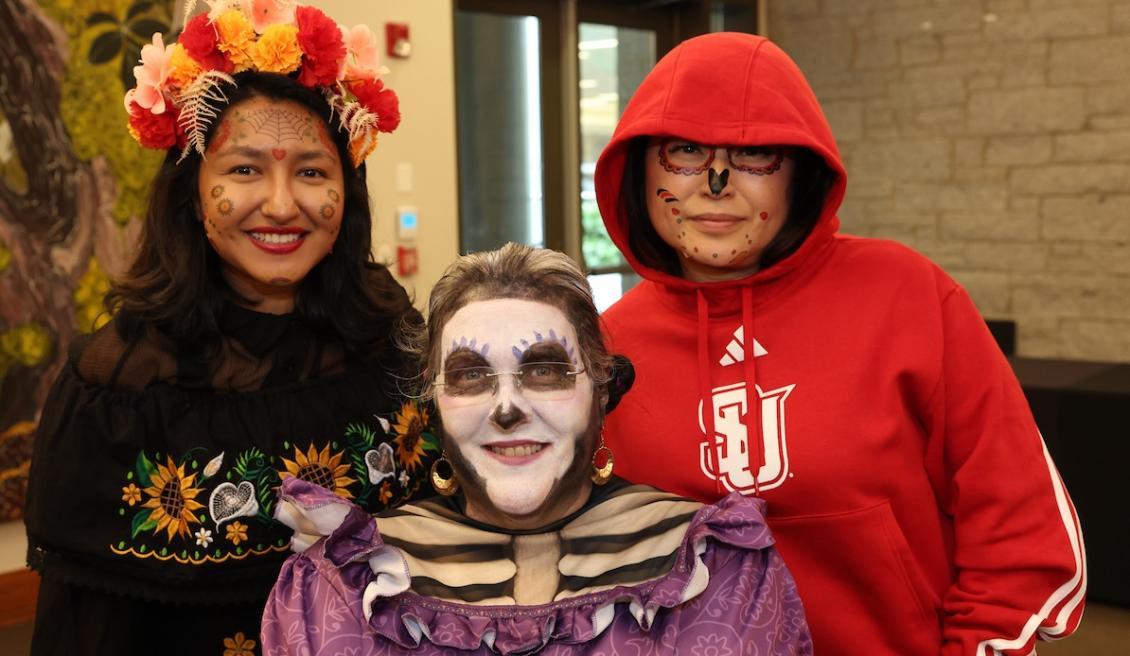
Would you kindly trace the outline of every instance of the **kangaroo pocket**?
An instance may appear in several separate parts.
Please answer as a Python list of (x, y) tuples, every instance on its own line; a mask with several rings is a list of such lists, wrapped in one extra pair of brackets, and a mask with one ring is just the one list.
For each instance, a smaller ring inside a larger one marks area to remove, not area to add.
[(900, 656), (935, 655), (940, 652), (940, 598), (929, 586), (913, 558), (911, 550), (888, 504), (884, 503), (866, 509), (827, 515), (770, 518), (770, 524), (785, 562), (794, 575), (812, 632), (816, 654), (820, 656), (896, 654)]

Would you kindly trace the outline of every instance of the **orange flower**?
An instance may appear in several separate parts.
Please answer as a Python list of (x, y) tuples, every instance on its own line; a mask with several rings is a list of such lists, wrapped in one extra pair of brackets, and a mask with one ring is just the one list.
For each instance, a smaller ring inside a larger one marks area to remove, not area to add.
[(295, 477), (323, 487), (346, 499), (352, 499), (353, 495), (347, 487), (357, 480), (347, 475), (350, 470), (348, 463), (342, 465), (343, 451), (331, 456), (328, 444), (320, 452), (311, 444), (305, 454), (295, 446), (295, 460), (281, 459), (285, 470), (280, 472), (281, 478)]
[(256, 641), (246, 638), (242, 632), (238, 632), (231, 638), (224, 638), (223, 642), (225, 649), (222, 656), (255, 656), (254, 649), (256, 646)]
[(381, 503), (387, 505), (392, 497), (392, 493), (390, 483), (386, 481), (382, 485), (379, 492), (379, 499)]
[(156, 522), (154, 533), (166, 530), (170, 542), (175, 535), (189, 536), (189, 524), (200, 524), (193, 511), (205, 507), (194, 499), (202, 492), (200, 488), (193, 487), (196, 474), (186, 476), (183, 465), (178, 467), (171, 457), (167, 457), (167, 465), (157, 465), (157, 470), (150, 475), (150, 486), (143, 491), (150, 497), (141, 507), (153, 509), (149, 519)]
[(422, 434), (428, 423), (428, 417), (426, 409), (422, 409), (412, 402), (405, 402), (396, 417), (396, 423), (393, 429), (397, 435), (395, 441), (397, 446), (396, 451), (399, 459), (405, 469), (414, 470), (420, 466), (424, 452), (424, 442), (422, 438)]
[(239, 545), (243, 541), (247, 541), (248, 539), (247, 531), (248, 526), (238, 521), (235, 521), (226, 526), (226, 538), (235, 545)]
[(239, 72), (247, 69), (252, 63), (252, 56), (251, 52), (255, 45), (256, 37), (255, 31), (251, 23), (240, 10), (230, 10), (221, 14), (214, 22), (219, 38), (217, 44), (218, 49), (228, 55), (234, 67), (234, 72)]
[(132, 507), (141, 500), (141, 490), (134, 483), (130, 483), (129, 485), (122, 488), (123, 492), (122, 500), (128, 503), (128, 505)]
[(170, 61), (171, 70), (169, 74), (169, 79), (172, 85), (180, 89), (185, 89), (204, 71), (199, 64), (188, 52), (182, 44), (178, 43), (172, 46)]
[(262, 72), (269, 72), (287, 74), (298, 69), (301, 64), (302, 52), (297, 39), (298, 29), (296, 25), (288, 25), (276, 24), (269, 27), (262, 33), (251, 52), (251, 56), (256, 69)]

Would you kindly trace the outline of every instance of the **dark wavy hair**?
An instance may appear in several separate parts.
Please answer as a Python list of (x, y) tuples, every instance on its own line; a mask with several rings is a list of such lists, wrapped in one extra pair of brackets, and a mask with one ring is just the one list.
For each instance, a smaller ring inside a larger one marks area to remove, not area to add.
[[(199, 218), (198, 176), (202, 157), (194, 151), (178, 163), (180, 151), (171, 148), (153, 182), (137, 254), (126, 274), (114, 282), (103, 303), (115, 315), (122, 337), (137, 338), (145, 328), (155, 328), (174, 339), (210, 342), (219, 337), (218, 319), (225, 299), (240, 301), (222, 276), (220, 259), (207, 240)], [(420, 320), (405, 293), (382, 265), (373, 262), (371, 252), (371, 216), (364, 164), (354, 168), (349, 153), (347, 134), (337, 128), (329, 106), (321, 95), (282, 75), (246, 71), (235, 76), (236, 84), (222, 89), (229, 100), (224, 111), (252, 96), (294, 102), (311, 109), (324, 121), (337, 148), (344, 175), (344, 211), (340, 231), (332, 250), (298, 285), (295, 312), (321, 337), (342, 340), (348, 353), (366, 359), (381, 352), (402, 321)], [(211, 123), (208, 141), (223, 116)]]
[[(764, 269), (780, 261), (797, 250), (814, 228), (823, 208), (826, 198), (836, 179), (836, 175), (818, 154), (804, 148), (795, 148), (792, 156), (796, 161), (790, 192), (789, 213), (783, 226), (762, 252), (759, 268)], [(646, 266), (682, 278), (682, 270), (677, 252), (662, 239), (653, 226), (648, 212), (645, 185), (645, 156), (651, 137), (641, 136), (629, 142), (619, 198), (621, 215), (628, 217), (628, 233), (629, 247), (637, 259)]]

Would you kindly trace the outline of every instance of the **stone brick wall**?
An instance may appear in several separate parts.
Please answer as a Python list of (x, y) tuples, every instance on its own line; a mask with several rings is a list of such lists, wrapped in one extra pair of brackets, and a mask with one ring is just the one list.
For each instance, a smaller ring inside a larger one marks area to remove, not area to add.
[(836, 133), (849, 175), (848, 197), (840, 214), (845, 232), (896, 239), (925, 253), (963, 283), (987, 318), (1013, 318), (1017, 323), (1020, 355), (1130, 362), (1130, 0), (769, 0), (769, 35), (794, 57), (809, 78)]

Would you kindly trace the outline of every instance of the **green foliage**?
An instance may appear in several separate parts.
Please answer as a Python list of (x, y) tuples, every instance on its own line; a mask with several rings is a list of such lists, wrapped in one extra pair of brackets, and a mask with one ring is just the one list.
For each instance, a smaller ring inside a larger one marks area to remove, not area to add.
[(595, 201), (591, 200), (583, 200), (581, 204), (582, 218), (582, 251), (585, 264), (588, 269), (621, 266), (626, 264), (624, 258), (608, 236)]
[(139, 452), (138, 456), (135, 463), (135, 470), (138, 478), (138, 482), (144, 485), (151, 485), (152, 475), (157, 472), (156, 468), (143, 452)]
[[(144, 213), (150, 182), (162, 158), (162, 153), (140, 147), (128, 133), (126, 112), (122, 100), (127, 88), (134, 85), (132, 69), (138, 62), (141, 46), (149, 42), (152, 30), (159, 27), (167, 31), (175, 0), (161, 0), (157, 2), (133, 2), (129, 0), (41, 0), (40, 4), (44, 11), (61, 25), (69, 38), (69, 57), (62, 85), (61, 113), (78, 157), (89, 161), (100, 155), (106, 158), (118, 184), (118, 192), (113, 214), (115, 219), (122, 224)], [(150, 33), (140, 36), (148, 28)]]

